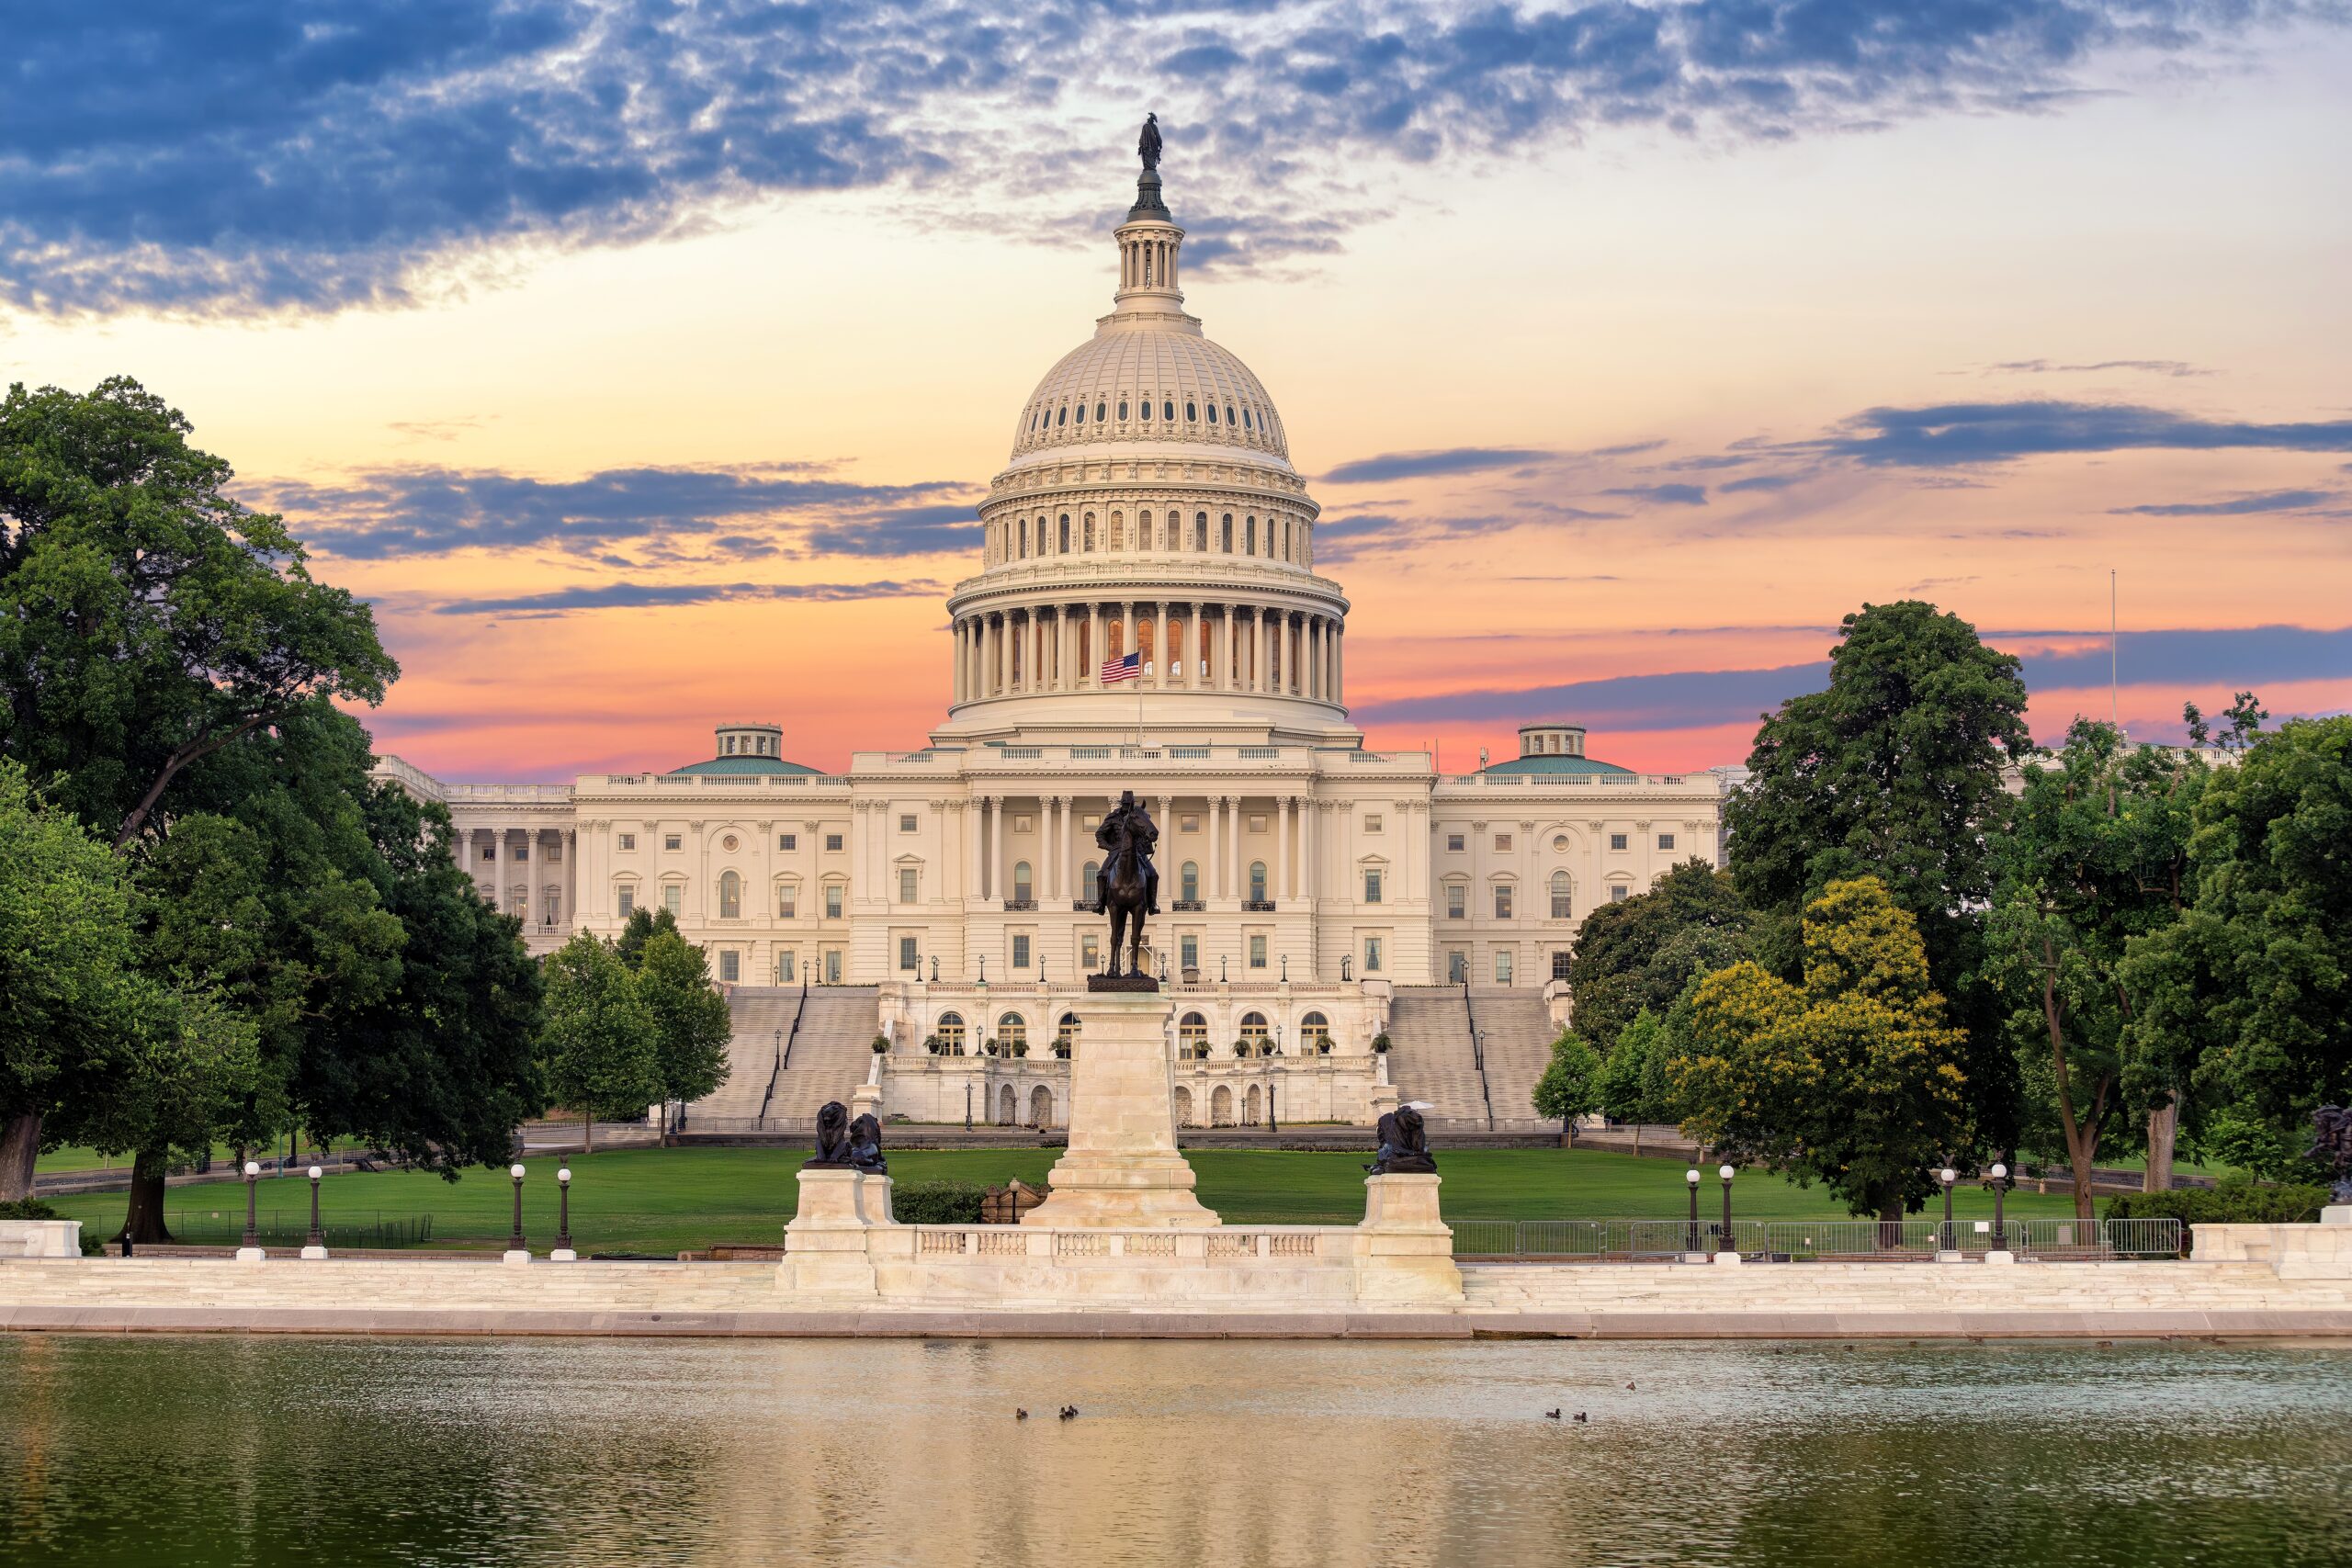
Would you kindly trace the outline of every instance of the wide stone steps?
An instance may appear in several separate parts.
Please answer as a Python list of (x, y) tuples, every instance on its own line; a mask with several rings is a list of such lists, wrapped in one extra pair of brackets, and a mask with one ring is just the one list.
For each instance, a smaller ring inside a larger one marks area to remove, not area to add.
[(788, 1033), (800, 994), (798, 988), (737, 987), (729, 998), (733, 1033), (729, 1046), (729, 1072), (726, 1081), (714, 1093), (688, 1105), (688, 1126), (699, 1116), (752, 1117), (758, 1113), (776, 1055), (779, 1032)]
[(818, 987), (810, 989), (797, 1036), (792, 1044), (790, 1061), (778, 1079), (768, 1114), (770, 1123), (812, 1124), (820, 1107), (830, 1100), (849, 1105), (854, 1089), (865, 1083), (872, 1065), (871, 1042), (879, 1030), (878, 990), (873, 987)]
[(1389, 1075), (1402, 1102), (1428, 1101), (1431, 1108), (1422, 1113), (1430, 1123), (1487, 1127), (1487, 1102), (1471, 1041), (1469, 1018), (1459, 987), (1397, 987), (1392, 996), (1389, 1012)]
[(1498, 1130), (1532, 1130), (1555, 1124), (1535, 1115), (1532, 1097), (1537, 1082), (1549, 1063), (1552, 1045), (1561, 1032), (1551, 1021), (1542, 994), (1522, 988), (1473, 988), (1469, 1004), (1484, 1038), (1485, 1073)]

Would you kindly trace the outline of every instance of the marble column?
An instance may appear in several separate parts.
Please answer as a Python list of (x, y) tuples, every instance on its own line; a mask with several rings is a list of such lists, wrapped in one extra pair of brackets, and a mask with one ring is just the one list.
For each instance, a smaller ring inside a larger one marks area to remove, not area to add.
[(966, 864), (963, 890), (967, 897), (977, 898), (984, 896), (984, 885), (982, 877), (986, 797), (968, 800), (961, 815)]
[(1205, 899), (1222, 897), (1222, 799), (1212, 795), (1207, 800), (1208, 842), (1207, 863), (1203, 895)]
[(1261, 694), (1271, 694), (1272, 691), (1270, 671), (1271, 629), (1268, 611), (1261, 607), (1256, 611), (1253, 646), (1254, 662), (1251, 690)]
[(1120, 652), (1123, 657), (1136, 650), (1136, 605), (1135, 601), (1124, 601), (1121, 605), (1123, 633)]
[(1234, 673), (1236, 645), (1235, 607), (1228, 602), (1222, 608), (1220, 617), (1223, 649), (1216, 674), (1216, 685), (1218, 690), (1235, 691)]
[(1294, 896), (1290, 862), (1292, 799), (1286, 795), (1277, 797), (1275, 802), (1277, 840), (1273, 880), (1273, 897), (1286, 899)]
[(1102, 659), (1102, 604), (1098, 602), (1090, 604), (1087, 608), (1089, 632), (1086, 656), (1080, 676), (1082, 683), (1089, 688), (1098, 688), (1100, 684), (1099, 671)]
[(1170, 607), (1167, 602), (1159, 602), (1156, 606), (1157, 620), (1154, 637), (1154, 670), (1153, 685), (1156, 690), (1166, 690), (1172, 684), (1171, 676), (1172, 661), (1170, 655)]

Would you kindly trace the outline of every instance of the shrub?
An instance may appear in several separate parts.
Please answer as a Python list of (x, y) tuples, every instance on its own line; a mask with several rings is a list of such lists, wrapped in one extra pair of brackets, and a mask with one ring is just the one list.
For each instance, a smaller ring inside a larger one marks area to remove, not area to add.
[(877, 1033), (871, 1042), (871, 1052), (876, 1055), (887, 1054), (890, 1048), (890, 1043), (887, 1036)]
[(979, 1224), (985, 1190), (973, 1182), (942, 1179), (896, 1184), (892, 1193), (892, 1213), (899, 1223), (923, 1224)]
[(1384, 1032), (1375, 1036), (1372, 1043), (1374, 1052), (1385, 1054), (1390, 1050), (1392, 1043), (1389, 1034)]
[(2193, 1243), (2193, 1226), (2199, 1223), (2295, 1224), (2317, 1222), (2321, 1208), (2332, 1200), (2328, 1188), (2311, 1185), (2262, 1186), (2242, 1179), (2224, 1181), (2215, 1189), (2179, 1189), (2165, 1192), (2120, 1194), (2108, 1199), (2106, 1218), (2173, 1218), (2182, 1221), (2184, 1247)]
[(13, 1201), (0, 1202), (0, 1220), (38, 1221), (53, 1221), (62, 1217), (52, 1206), (36, 1199), (28, 1198)]

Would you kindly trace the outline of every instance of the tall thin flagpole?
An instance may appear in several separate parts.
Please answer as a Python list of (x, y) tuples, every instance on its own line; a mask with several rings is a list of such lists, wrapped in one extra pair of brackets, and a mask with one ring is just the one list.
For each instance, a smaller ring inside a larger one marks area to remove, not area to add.
[(2111, 723), (2120, 737), (2120, 690), (2117, 629), (2117, 570), (2110, 568), (2110, 677)]

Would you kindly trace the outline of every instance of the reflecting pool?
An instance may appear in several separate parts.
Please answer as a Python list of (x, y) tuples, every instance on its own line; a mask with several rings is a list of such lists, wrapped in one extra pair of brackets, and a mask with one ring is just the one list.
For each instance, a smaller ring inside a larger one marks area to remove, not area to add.
[(1432, 1344), (448, 1340), (0, 1336), (0, 1561), (11, 1563), (1351, 1563), (2109, 1565), (2342, 1563), (2352, 1560), (2352, 1351), (2235, 1347)]

